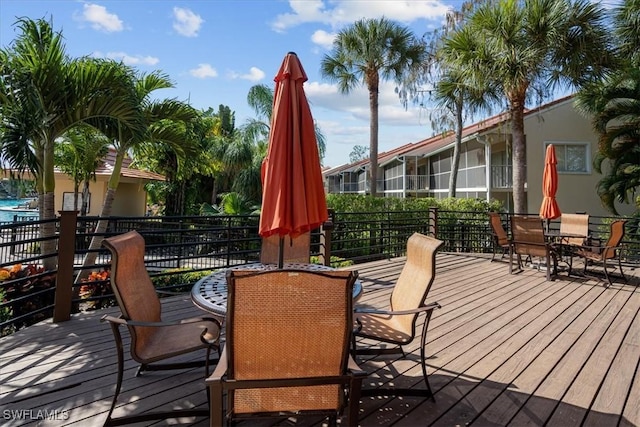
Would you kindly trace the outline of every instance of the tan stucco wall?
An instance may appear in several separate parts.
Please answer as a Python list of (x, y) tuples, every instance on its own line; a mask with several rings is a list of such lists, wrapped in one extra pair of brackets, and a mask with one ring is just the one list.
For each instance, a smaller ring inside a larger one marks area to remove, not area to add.
[[(138, 183), (125, 182), (120, 182), (113, 205), (112, 212), (112, 216), (143, 216), (146, 212), (146, 193), (142, 184)], [(89, 189), (91, 196), (90, 206), (88, 216), (98, 216), (102, 210), (102, 206), (107, 188), (107, 180), (99, 178), (97, 182), (91, 182)], [(61, 174), (56, 174), (55, 201), (55, 212), (61, 211), (63, 204), (63, 194), (66, 192), (73, 192), (73, 182)]]
[[(572, 174), (559, 172), (559, 177), (558, 189), (556, 198), (561, 211), (570, 213), (581, 212), (586, 212), (591, 215), (600, 216), (612, 215), (602, 205), (596, 191), (596, 184), (603, 176), (593, 170), (591, 163), (597, 150), (597, 136), (593, 131), (589, 119), (579, 113), (573, 106), (573, 101), (569, 100), (551, 108), (540, 114), (533, 114), (525, 119), (525, 131), (527, 143), (527, 178), (528, 188), (527, 193), (528, 213), (538, 213), (542, 200), (542, 180), (545, 152), (545, 142), (589, 142), (591, 148), (590, 153), (589, 172), (585, 174)], [(625, 205), (618, 206), (620, 214), (629, 214), (634, 211), (634, 207)]]

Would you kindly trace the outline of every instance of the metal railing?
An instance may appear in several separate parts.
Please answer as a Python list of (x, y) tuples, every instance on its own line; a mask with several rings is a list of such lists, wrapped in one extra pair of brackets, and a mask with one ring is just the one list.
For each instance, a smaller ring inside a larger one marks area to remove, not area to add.
[[(96, 274), (86, 280), (77, 280), (84, 258), (95, 251), (96, 261), (85, 268), (95, 273), (109, 271), (110, 256), (105, 249), (89, 250), (91, 239), (108, 237), (135, 229), (142, 234), (146, 243), (145, 263), (156, 286), (160, 288), (187, 291), (201, 277), (216, 269), (258, 261), (261, 242), (258, 229), (259, 216), (121, 217), (109, 217), (107, 232), (97, 235), (93, 231), (99, 219), (94, 217), (74, 217), (65, 220), (33, 221), (0, 224), (0, 333), (5, 334), (52, 316), (56, 319), (56, 312), (78, 311), (114, 305), (107, 275)], [(445, 241), (440, 251), (466, 253), (492, 253), (494, 243), (486, 212), (452, 212), (433, 208), (425, 211), (344, 212), (330, 212), (330, 220), (311, 234), (311, 256), (326, 264), (340, 265), (345, 262), (357, 263), (404, 256), (408, 237), (415, 232), (431, 235)], [(636, 267), (640, 262), (639, 218), (628, 218), (623, 256), (625, 265)], [(612, 217), (590, 217), (590, 236), (596, 238), (607, 239)], [(48, 256), (40, 255), (40, 247), (47, 240), (54, 240), (57, 252)], [(55, 226), (55, 236), (48, 239), (40, 237), (39, 228), (47, 224)], [(559, 229), (559, 219), (547, 224), (551, 230)], [(509, 231), (510, 215), (503, 214), (505, 229)], [(67, 307), (61, 307), (59, 300), (68, 300)], [(47, 264), (54, 264), (56, 268), (44, 269)]]

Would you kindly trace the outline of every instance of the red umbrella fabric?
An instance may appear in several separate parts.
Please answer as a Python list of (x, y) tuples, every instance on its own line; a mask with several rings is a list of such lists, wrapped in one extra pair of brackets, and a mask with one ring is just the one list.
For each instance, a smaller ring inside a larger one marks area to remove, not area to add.
[(267, 155), (262, 165), (262, 179), (263, 189), (259, 233), (264, 237), (275, 235), (296, 237), (320, 225), (328, 219), (328, 214), (315, 132), (314, 122), (302, 84), (307, 80), (306, 74), (296, 54), (290, 51), (285, 57), (275, 79), (274, 100)]
[(561, 211), (555, 198), (558, 187), (557, 160), (554, 146), (551, 144), (547, 146), (545, 158), (545, 163), (543, 173), (543, 184), (542, 182), (543, 199), (540, 210), (539, 216), (544, 219), (554, 219), (561, 216)]

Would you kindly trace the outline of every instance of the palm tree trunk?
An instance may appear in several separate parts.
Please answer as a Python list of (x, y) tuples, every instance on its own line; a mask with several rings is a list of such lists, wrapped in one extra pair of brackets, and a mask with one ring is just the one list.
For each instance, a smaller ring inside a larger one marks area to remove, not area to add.
[(378, 95), (378, 86), (377, 81), (369, 85), (369, 98), (371, 118), (370, 123), (370, 167), (369, 171), (370, 193), (373, 197), (377, 196), (378, 159), (378, 130), (379, 126), (378, 119)]
[(513, 189), (514, 213), (519, 214), (523, 214), (527, 213), (525, 188), (526, 176), (526, 144), (524, 130), (524, 97), (518, 97), (511, 101), (510, 115), (513, 151)]
[[(39, 197), (40, 205), (39, 212), (41, 220), (49, 220), (55, 218), (54, 190), (55, 186), (54, 167), (54, 154), (53, 141), (47, 141), (43, 144), (42, 155), (43, 166), (42, 181), (42, 197)], [(43, 255), (43, 267), (47, 270), (54, 270), (57, 266), (57, 241), (54, 239), (56, 231), (55, 223), (49, 221), (40, 225), (40, 234), (43, 239), (40, 244), (41, 246), (41, 255)]]
[(83, 279), (89, 276), (90, 272), (87, 266), (94, 265), (97, 257), (97, 252), (100, 248), (103, 240), (103, 235), (107, 230), (109, 222), (108, 217), (111, 216), (113, 203), (119, 182), (124, 154), (124, 150), (120, 149), (117, 153), (112, 173), (109, 180), (108, 187), (104, 200), (100, 217), (94, 230), (94, 235), (90, 243), (89, 249), (83, 260), (82, 267), (75, 280), (75, 284), (81, 283)]
[(456, 118), (456, 134), (453, 154), (451, 171), (449, 181), (449, 197), (456, 197), (456, 190), (457, 176), (459, 168), (459, 162), (462, 138), (463, 122), (463, 104), (460, 96), (460, 98), (456, 100), (455, 106), (456, 110), (455, 112)]

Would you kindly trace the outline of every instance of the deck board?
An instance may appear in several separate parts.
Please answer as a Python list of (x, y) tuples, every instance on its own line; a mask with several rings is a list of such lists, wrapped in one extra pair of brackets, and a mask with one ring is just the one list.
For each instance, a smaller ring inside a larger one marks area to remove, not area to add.
[[(545, 281), (545, 272), (530, 268), (510, 276), (506, 259), (490, 263), (487, 257), (438, 253), (436, 278), (428, 300), (439, 302), (443, 307), (435, 311), (429, 329), (427, 350), (430, 381), (436, 401), (419, 398), (366, 397), (360, 403), (361, 426), (422, 426), (577, 425), (596, 426), (605, 425), (640, 426), (640, 293), (638, 277), (632, 277), (629, 284), (616, 283), (609, 289), (597, 278), (559, 276), (556, 281)], [(73, 316), (71, 321), (55, 324), (48, 320), (0, 339), (0, 402), (2, 425), (101, 426), (113, 393), (116, 365), (115, 350), (109, 326), (98, 321), (104, 313), (117, 314), (117, 307)], [(179, 407), (207, 407), (202, 368), (164, 372), (150, 372), (135, 378), (136, 364), (127, 356), (123, 393), (114, 415)], [(364, 387), (375, 387), (388, 383), (400, 386), (423, 388), (417, 342), (405, 347), (407, 358), (395, 356), (358, 358), (363, 368), (370, 373)], [(357, 303), (366, 306), (385, 306), (405, 260), (401, 258), (356, 265), (365, 290)], [(206, 315), (192, 304), (188, 296), (167, 298), (163, 302), (164, 317), (171, 319)], [(24, 415), (24, 410), (64, 411), (64, 419), (45, 421), (9, 419), (4, 415), (7, 410)], [(287, 425), (320, 426), (321, 419), (294, 419), (258, 422), (257, 426)], [(195, 426), (209, 425), (207, 418), (191, 418), (138, 425), (185, 424)], [(188, 360), (204, 357), (204, 352), (183, 357)], [(359, 346), (373, 345), (373, 341), (359, 340)], [(126, 348), (129, 337), (124, 334)]]

